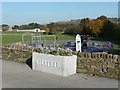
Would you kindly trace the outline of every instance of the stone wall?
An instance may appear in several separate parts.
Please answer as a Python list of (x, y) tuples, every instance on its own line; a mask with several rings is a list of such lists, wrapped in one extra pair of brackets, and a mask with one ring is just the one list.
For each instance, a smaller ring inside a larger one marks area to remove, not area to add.
[(119, 69), (120, 65), (120, 57), (118, 55), (114, 55), (105, 53), (78, 53), (77, 56), (78, 56), (77, 59), (77, 71), (78, 73), (82, 73), (91, 75), (96, 76), (100, 76), (109, 78), (120, 79), (120, 73), (119, 75), (120, 71)]
[(4, 60), (8, 60), (17, 61), (25, 63), (27, 59), (31, 57), (32, 55), (32, 48), (21, 46), (15, 46), (3, 45), (5, 46), (1, 46), (2, 50), (2, 59)]
[[(109, 54), (105, 53), (77, 53), (75, 52), (73, 53), (77, 55), (77, 73), (82, 73), (91, 75), (96, 76), (106, 77), (109, 78), (120, 79), (120, 56), (116, 55)], [(9, 60), (23, 62), (23, 63), (27, 61), (26, 60), (32, 56), (32, 51), (35, 51), (31, 49), (33, 48), (28, 47), (18, 46), (13, 46), (3, 45), (5, 46), (0, 46), (2, 49), (2, 56), (3, 60)]]

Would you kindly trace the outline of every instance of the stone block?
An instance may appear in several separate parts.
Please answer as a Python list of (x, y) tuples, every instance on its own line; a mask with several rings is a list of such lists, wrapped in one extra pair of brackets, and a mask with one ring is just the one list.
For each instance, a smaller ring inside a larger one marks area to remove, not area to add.
[(87, 73), (88, 71), (89, 70), (83, 69), (77, 69), (77, 73)]
[(113, 59), (115, 60), (118, 59), (118, 55), (113, 55)]
[(77, 57), (76, 55), (70, 56), (58, 56), (47, 54), (45, 54), (33, 52), (32, 57), (32, 64), (33, 68), (31, 69), (44, 72), (58, 75), (63, 76), (68, 76), (76, 73), (76, 65)]

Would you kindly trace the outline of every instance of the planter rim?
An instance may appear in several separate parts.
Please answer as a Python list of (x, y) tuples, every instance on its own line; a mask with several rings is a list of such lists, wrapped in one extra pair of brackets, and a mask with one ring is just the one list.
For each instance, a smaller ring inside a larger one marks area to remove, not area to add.
[(57, 55), (47, 54), (43, 53), (33, 52), (34, 53), (46, 55), (53, 56), (65, 57), (70, 57), (77, 56), (77, 55), (65, 56)]

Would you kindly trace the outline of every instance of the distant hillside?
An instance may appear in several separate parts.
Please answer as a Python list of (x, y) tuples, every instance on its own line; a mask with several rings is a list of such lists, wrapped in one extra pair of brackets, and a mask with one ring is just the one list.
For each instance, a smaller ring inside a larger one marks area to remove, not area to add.
[(118, 23), (116, 22), (120, 23), (120, 18), (110, 18), (108, 19), (114, 23)]
[(75, 24), (73, 25), (77, 24), (76, 25), (80, 23), (81, 19), (76, 19), (76, 20), (64, 21), (55, 22), (58, 24)]
[[(75, 25), (80, 24), (81, 19), (75, 19), (77, 20), (64, 21), (55, 22), (58, 24), (74, 24)], [(113, 22), (114, 23), (115, 23), (119, 22), (120, 24), (120, 17), (119, 19), (117, 18), (109, 18), (109, 20)]]

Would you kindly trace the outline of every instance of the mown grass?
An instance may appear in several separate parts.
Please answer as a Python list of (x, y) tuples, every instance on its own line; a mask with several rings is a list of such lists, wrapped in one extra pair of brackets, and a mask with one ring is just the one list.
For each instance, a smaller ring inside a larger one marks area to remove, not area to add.
[(120, 55), (120, 44), (113, 44), (113, 47), (112, 54), (116, 54)]
[[(23, 32), (3, 32), (1, 37), (0, 38), (2, 38), (1, 41), (2, 44), (8, 44), (12, 43), (21, 42), (22, 40), (22, 36)], [(57, 40), (74, 40), (75, 38), (75, 36), (68, 35), (60, 34), (56, 34)], [(52, 35), (49, 35), (50, 37), (45, 37), (41, 39), (43, 40), (54, 40), (54, 36), (53, 38)], [(26, 36), (25, 39), (26, 40), (31, 40), (31, 37), (30, 36)], [(48, 36), (48, 35), (44, 35), (44, 36)]]
[(0, 36), (0, 44), (2, 44), (2, 36)]
[(2, 32), (2, 34), (23, 34), (25, 32)]
[(21, 36), (22, 35), (6, 35), (2, 36), (2, 44), (6, 44), (18, 42), (22, 41)]

